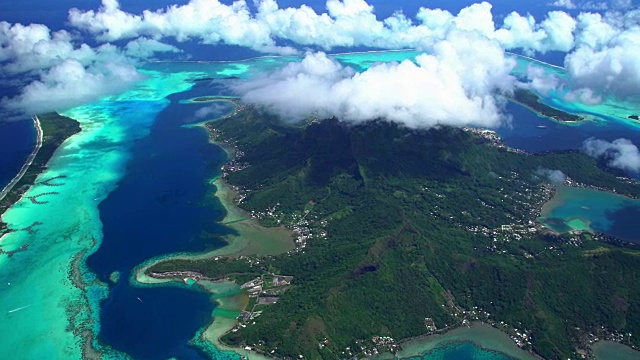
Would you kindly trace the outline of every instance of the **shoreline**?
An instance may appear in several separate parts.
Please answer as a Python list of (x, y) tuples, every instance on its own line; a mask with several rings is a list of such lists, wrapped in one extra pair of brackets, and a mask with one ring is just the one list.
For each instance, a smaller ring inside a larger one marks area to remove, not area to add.
[[(508, 98), (508, 100), (527, 109), (532, 112), (539, 117), (556, 123), (568, 126), (579, 126), (585, 123), (585, 122), (594, 121), (580, 116), (583, 119), (579, 121), (565, 121), (554, 118), (543, 114), (531, 106), (527, 104), (517, 100), (514, 98)], [(576, 114), (571, 114), (559, 109), (553, 108), (553, 109), (564, 112), (570, 115), (574, 115)], [(545, 105), (547, 104), (542, 104)], [(578, 116), (580, 115), (575, 115)]]
[(43, 138), (43, 134), (39, 119), (37, 116), (33, 116), (33, 123), (36, 130), (36, 144), (33, 150), (30, 154), (18, 173), (0, 192), (0, 201), (12, 190), (16, 183), (20, 181), (28, 169), (31, 165), (42, 145)]
[[(217, 222), (234, 230), (237, 233), (224, 236), (227, 244), (220, 248), (206, 252), (190, 254), (172, 254), (152, 259), (133, 269), (130, 282), (135, 286), (159, 286), (186, 285), (184, 279), (177, 277), (157, 278), (147, 274), (148, 269), (161, 262), (171, 259), (191, 260), (192, 261), (210, 259), (218, 256), (235, 257), (253, 255), (277, 255), (293, 250), (295, 245), (292, 231), (283, 227), (271, 228), (264, 227), (248, 213), (236, 205), (237, 192), (219, 175), (210, 180), (210, 184), (216, 187), (215, 196), (225, 210), (225, 216)], [(210, 321), (199, 330), (192, 341), (197, 347), (206, 352), (214, 352), (206, 350), (209, 346), (213, 346), (219, 351), (232, 351), (249, 359), (269, 359), (261, 354), (238, 347), (231, 347), (221, 342), (220, 338), (236, 326), (238, 320), (218, 315), (214, 309)], [(232, 300), (242, 295), (236, 294), (224, 296), (230, 289), (240, 287), (235, 282), (227, 281), (211, 281), (207, 279), (199, 279), (194, 283), (211, 296), (211, 300), (217, 303), (216, 309), (236, 311), (244, 310), (240, 302)], [(209, 143), (217, 146), (225, 152), (226, 158), (225, 164), (235, 159), (237, 150), (233, 146), (213, 140), (212, 131), (205, 125), (215, 119), (191, 125), (199, 127), (206, 131), (209, 137)], [(243, 109), (239, 106), (231, 113), (222, 117), (230, 117)]]
[(484, 322), (473, 322), (467, 325), (461, 325), (451, 329), (444, 333), (439, 334), (423, 335), (403, 340), (398, 343), (402, 349), (394, 355), (388, 354), (382, 354), (373, 358), (381, 360), (394, 359), (404, 359), (417, 357), (443, 347), (457, 343), (471, 343), (475, 346), (487, 351), (499, 353), (517, 359), (524, 359), (528, 360), (541, 359), (538, 355), (519, 348), (506, 333)]
[[(36, 185), (36, 181), (41, 174), (48, 168), (49, 163), (58, 149), (64, 143), (71, 137), (81, 131), (80, 123), (73, 119), (61, 115), (57, 113), (48, 113), (37, 116), (33, 116), (34, 126), (36, 130), (36, 145), (18, 173), (0, 192), (0, 241), (8, 233), (13, 230), (8, 229), (8, 224), (2, 221), (3, 214), (10, 209), (21, 200), (26, 193)], [(56, 186), (47, 183), (43, 180), (43, 184), (51, 186)], [(45, 131), (44, 127), (48, 133), (45, 138)]]

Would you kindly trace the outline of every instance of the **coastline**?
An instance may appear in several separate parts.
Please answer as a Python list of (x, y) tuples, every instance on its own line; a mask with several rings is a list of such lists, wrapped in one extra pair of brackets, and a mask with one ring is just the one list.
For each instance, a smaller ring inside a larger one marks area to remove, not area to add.
[(10, 192), (15, 185), (24, 175), (28, 169), (31, 165), (42, 145), (43, 137), (42, 128), (38, 116), (33, 116), (32, 120), (33, 120), (34, 127), (36, 130), (36, 144), (33, 150), (30, 154), (18, 173), (16, 175), (0, 192), (0, 201)]
[(6, 223), (2, 222), (2, 217), (6, 211), (12, 207), (21, 200), (25, 193), (35, 185), (37, 179), (43, 171), (47, 169), (48, 165), (54, 154), (63, 143), (72, 136), (80, 132), (81, 130), (79, 122), (75, 120), (61, 115), (57, 113), (50, 113), (32, 117), (36, 131), (36, 145), (33, 150), (16, 176), (4, 187), (0, 193), (0, 243), (5, 234), (11, 231)]
[(584, 123), (592, 120), (582, 117), (582, 120), (578, 121), (567, 121), (559, 120), (549, 116), (543, 114), (529, 105), (513, 98), (508, 98), (508, 100), (527, 109), (532, 112), (536, 115), (544, 119), (560, 124), (570, 126), (578, 126)]
[(540, 357), (519, 348), (507, 334), (488, 324), (481, 322), (473, 322), (466, 326), (462, 325), (455, 328), (443, 334), (424, 335), (402, 341), (398, 344), (403, 348), (393, 356), (389, 354), (380, 355), (374, 359), (402, 359), (420, 356), (441, 347), (455, 343), (471, 342), (476, 346), (486, 350), (501, 353), (513, 358), (518, 359), (527, 360), (540, 359)]
[[(131, 283), (137, 286), (149, 286), (166, 285), (170, 283), (177, 283), (181, 286), (187, 284), (184, 279), (175, 277), (157, 278), (147, 275), (148, 269), (160, 262), (172, 259), (190, 260), (192, 261), (210, 259), (219, 256), (236, 257), (254, 255), (276, 255), (288, 252), (295, 248), (293, 232), (284, 227), (270, 228), (264, 227), (248, 213), (236, 205), (237, 192), (226, 182), (222, 176), (217, 176), (209, 181), (216, 187), (215, 196), (225, 210), (225, 217), (218, 222), (232, 229), (235, 233), (224, 237), (228, 244), (216, 250), (201, 253), (189, 254), (175, 254), (152, 259), (135, 268), (132, 273)], [(230, 351), (250, 359), (269, 359), (258, 353), (241, 348), (231, 347), (221, 342), (220, 338), (235, 327), (238, 320), (220, 315), (220, 311), (239, 312), (245, 309), (247, 301), (239, 298), (247, 295), (231, 291), (239, 289), (239, 285), (230, 281), (211, 281), (207, 279), (199, 279), (193, 283), (206, 291), (217, 304), (210, 321), (195, 336), (193, 343), (203, 351), (208, 352)], [(214, 140), (212, 133), (206, 124), (214, 120), (191, 125), (199, 127), (206, 131), (209, 137), (209, 142), (221, 148), (226, 154), (226, 163), (235, 159), (237, 150), (231, 145)], [(228, 118), (243, 108), (238, 106), (233, 112), (224, 116)], [(215, 350), (209, 348), (214, 345)]]
[[(31, 166), (34, 160), (42, 146), (43, 134), (39, 118), (37, 116), (33, 116), (34, 127), (36, 130), (36, 144), (33, 150), (27, 158), (20, 170), (16, 175), (0, 192), (0, 245), (9, 225), (2, 221), (3, 214), (16, 203), (17, 203), (33, 184), (33, 182), (23, 189), (17, 189), (16, 194), (17, 199), (14, 201), (3, 202), (6, 196), (11, 193), (15, 185), (20, 181)], [(42, 172), (40, 171), (38, 175)]]
[(637, 359), (640, 355), (640, 351), (634, 349), (628, 346), (621, 344), (617, 342), (609, 341), (599, 341), (590, 346), (591, 354), (595, 360), (606, 360), (610, 359), (625, 360)]

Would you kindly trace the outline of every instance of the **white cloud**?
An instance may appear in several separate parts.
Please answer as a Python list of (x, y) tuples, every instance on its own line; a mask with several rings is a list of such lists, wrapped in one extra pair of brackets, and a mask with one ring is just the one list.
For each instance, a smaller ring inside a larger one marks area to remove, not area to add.
[(514, 12), (510, 14), (505, 18), (503, 28), (499, 29), (495, 32), (494, 36), (505, 48), (510, 49), (519, 48), (531, 51), (544, 52), (553, 50), (560, 51), (568, 51), (572, 49), (574, 44), (574, 37), (573, 33), (576, 26), (576, 21), (566, 13), (558, 11), (554, 11), (549, 13), (546, 19), (537, 25), (535, 20), (531, 15), (523, 16)]
[(563, 12), (553, 12), (539, 24), (531, 16), (523, 17), (517, 14), (510, 15), (502, 28), (496, 31), (490, 3), (482, 2), (468, 6), (455, 15), (443, 10), (421, 8), (415, 17), (418, 23), (398, 12), (383, 20), (377, 20), (373, 7), (364, 0), (327, 0), (326, 5), (327, 12), (319, 14), (305, 4), (297, 8), (280, 8), (276, 0), (256, 0), (257, 11), (252, 14), (244, 0), (238, 0), (229, 5), (222, 4), (217, 0), (193, 0), (181, 6), (174, 5), (162, 10), (146, 11), (139, 15), (127, 13), (120, 9), (118, 0), (103, 0), (103, 4), (98, 11), (69, 10), (69, 20), (72, 25), (96, 35), (99, 40), (110, 41), (146, 36), (156, 39), (172, 36), (179, 41), (196, 39), (206, 44), (224, 43), (249, 47), (259, 51), (283, 53), (292, 53), (292, 48), (276, 46), (278, 40), (287, 40), (303, 46), (315, 46), (328, 50), (335, 47), (363, 46), (388, 49), (407, 48), (429, 49), (433, 44), (445, 38), (449, 32), (461, 30), (475, 32), (499, 41), (507, 48), (523, 48), (530, 51), (568, 50), (572, 45), (575, 20)]
[(537, 172), (538, 175), (546, 177), (551, 183), (556, 184), (564, 184), (566, 180), (567, 176), (561, 171), (559, 170), (543, 169), (539, 169)]
[(17, 73), (48, 68), (65, 59), (74, 58), (83, 62), (96, 56), (95, 50), (85, 44), (74, 46), (71, 35), (65, 31), (51, 32), (47, 26), (39, 24), (24, 25), (20, 24), (12, 24), (5, 22), (0, 22), (0, 62), (4, 63), (2, 67), (3, 72)]
[(182, 52), (174, 46), (162, 43), (156, 40), (142, 37), (131, 41), (125, 46), (124, 53), (128, 56), (141, 59), (147, 59), (152, 57), (158, 53), (177, 53)]
[(123, 91), (133, 83), (141, 79), (141, 76), (133, 66), (126, 64), (109, 63), (91, 67), (86, 67), (76, 60), (65, 60), (42, 74), (39, 80), (35, 81), (24, 87), (22, 93), (15, 98), (2, 100), (3, 105), (7, 108), (24, 112), (30, 114), (36, 114), (51, 111), (61, 111), (99, 98), (106, 95), (113, 94)]
[(610, 41), (607, 45), (595, 48), (588, 46), (581, 46), (565, 57), (565, 67), (575, 87), (592, 89), (595, 93), (606, 94), (621, 98), (638, 97), (640, 86), (640, 39), (640, 29), (634, 29), (625, 31), (616, 35), (617, 39)]
[(569, 91), (564, 97), (566, 101), (573, 102), (580, 102), (589, 105), (593, 105), (600, 104), (603, 100), (601, 96), (595, 94), (593, 90), (589, 88), (581, 88)]
[(582, 0), (575, 1), (571, 0), (557, 0), (548, 4), (550, 6), (565, 8), (572, 10), (576, 9), (585, 10), (618, 10), (627, 9), (633, 6), (632, 0), (622, 0), (600, 1), (594, 1), (590, 0), (586, 1)]
[[(6, 75), (22, 74), (20, 78), (24, 84), (21, 94), (11, 99), (4, 98), (1, 103), (5, 108), (33, 113), (66, 109), (72, 106), (96, 99), (101, 96), (123, 90), (141, 77), (133, 67), (140, 60), (149, 58), (160, 52), (178, 52), (177, 48), (152, 39), (140, 38), (131, 41), (122, 49), (109, 43), (93, 48), (84, 43), (80, 43), (64, 30), (52, 32), (46, 25), (36, 24), (25, 25), (0, 22), (0, 71)], [(38, 79), (29, 83), (34, 78)]]
[[(561, 88), (567, 91), (566, 98), (571, 101), (578, 101), (588, 104), (597, 104), (607, 97), (625, 100), (640, 98), (640, 62), (636, 60), (640, 58), (640, 11), (634, 10), (623, 13), (609, 12), (604, 15), (596, 13), (580, 13), (571, 25), (569, 20), (560, 20), (569, 15), (563, 14), (555, 17), (550, 12), (549, 19), (555, 18), (554, 24), (544, 34), (556, 34), (543, 43), (553, 42), (556, 49), (563, 48), (567, 52), (564, 61), (567, 77), (561, 78), (546, 75), (543, 71), (529, 70), (529, 87), (545, 92), (551, 89)], [(505, 20), (505, 24), (513, 24), (512, 32), (528, 32), (527, 23), (534, 23), (517, 15), (511, 15)], [(533, 44), (520, 44), (521, 47), (535, 49), (535, 43), (540, 37), (533, 31), (530, 35), (515, 36), (518, 39), (535, 39)], [(509, 43), (508, 38), (503, 36), (502, 43)], [(501, 35), (501, 29), (495, 33)]]
[(265, 23), (253, 18), (244, 0), (237, 1), (228, 6), (221, 3), (217, 0), (193, 0), (183, 6), (173, 5), (163, 10), (152, 11), (146, 10), (140, 15), (129, 14), (121, 10), (117, 0), (103, 0), (101, 8), (97, 11), (92, 10), (85, 12), (74, 8), (69, 11), (69, 20), (71, 24), (97, 35), (98, 40), (111, 41), (147, 36), (156, 39), (167, 37), (173, 37), (179, 41), (183, 41), (194, 38), (205, 44), (216, 44), (220, 42), (249, 47), (266, 52), (292, 53), (292, 49), (284, 47), (276, 47), (270, 36), (270, 32)]
[(562, 83), (559, 77), (554, 74), (551, 74), (546, 71), (542, 67), (530, 64), (527, 69), (527, 82), (519, 85), (522, 87), (535, 90), (537, 92), (544, 95), (548, 94), (550, 91), (556, 89), (560, 87)]
[(640, 172), (640, 152), (637, 146), (633, 144), (630, 140), (621, 138), (610, 142), (603, 140), (593, 138), (589, 138), (583, 144), (583, 150), (590, 156), (598, 158), (602, 157), (608, 160), (608, 165), (612, 167), (631, 172), (636, 173)]
[(571, 0), (557, 0), (549, 4), (549, 6), (561, 7), (569, 9), (576, 9), (577, 7), (575, 3)]
[(220, 115), (224, 110), (228, 111), (228, 107), (220, 103), (214, 103), (207, 106), (201, 108), (196, 111), (194, 115), (197, 119), (202, 119), (210, 117), (215, 114), (216, 116), (220, 116)]
[(84, 43), (78, 43), (67, 31), (63, 30), (53, 32), (47, 26), (39, 24), (22, 25), (0, 22), (0, 68), (3, 72), (12, 74), (29, 72), (47, 69), (69, 59), (73, 59), (87, 66), (98, 61), (111, 62), (132, 62), (126, 57), (143, 58), (149, 58), (160, 52), (178, 52), (177, 48), (151, 39), (139, 38), (128, 43), (123, 51), (111, 44), (106, 44), (93, 48)]
[[(103, 0), (100, 9), (85, 11), (70, 9), (69, 23), (94, 35), (101, 42), (131, 40), (122, 49), (109, 43), (94, 47), (80, 42), (67, 31), (52, 31), (43, 25), (23, 25), (0, 22), (0, 70), (7, 73), (37, 73), (57, 66), (67, 60), (77, 61), (87, 69), (100, 69), (99, 63), (134, 64), (159, 52), (178, 52), (178, 48), (159, 42), (164, 38), (173, 38), (178, 41), (197, 40), (205, 44), (231, 44), (248, 47), (258, 51), (291, 54), (299, 50), (279, 45), (284, 42), (299, 47), (332, 48), (358, 46), (388, 49), (415, 48), (432, 54), (455, 34), (478, 38), (478, 46), (488, 42), (505, 49), (521, 49), (527, 53), (554, 51), (569, 52), (565, 60), (569, 80), (562, 81), (530, 72), (531, 88), (547, 91), (555, 86), (569, 89), (568, 97), (588, 103), (594, 103), (608, 96), (624, 98), (636, 96), (640, 84), (640, 43), (639, 11), (601, 14), (583, 13), (574, 18), (562, 11), (551, 11), (539, 22), (532, 15), (508, 14), (500, 25), (495, 23), (490, 2), (482, 2), (468, 6), (455, 15), (445, 10), (422, 8), (412, 18), (398, 12), (385, 19), (378, 19), (372, 6), (364, 0), (326, 0), (326, 12), (318, 13), (308, 6), (280, 8), (276, 0), (255, 0), (257, 6), (253, 11), (244, 0), (224, 4), (217, 0), (194, 0), (182, 5), (174, 5), (154, 11), (146, 10), (139, 14), (131, 14), (122, 10), (117, 0)], [(628, 6), (628, 0), (609, 2), (609, 8)], [(588, 3), (573, 0), (562, 4), (582, 6)]]
[(344, 67), (322, 53), (308, 54), (302, 62), (289, 64), (284, 68), (265, 77), (250, 80), (237, 88), (242, 95), (243, 101), (261, 106), (287, 119), (298, 120), (311, 115), (323, 117), (335, 116), (344, 121), (355, 123), (377, 119), (384, 119), (400, 123), (412, 128), (425, 128), (439, 125), (496, 127), (505, 121), (500, 102), (495, 95), (512, 91), (515, 80), (508, 74), (515, 64), (505, 56), (499, 45), (482, 37), (464, 32), (456, 32), (434, 46), (433, 55), (424, 54), (411, 61), (375, 65), (362, 73), (355, 73), (352, 69)]

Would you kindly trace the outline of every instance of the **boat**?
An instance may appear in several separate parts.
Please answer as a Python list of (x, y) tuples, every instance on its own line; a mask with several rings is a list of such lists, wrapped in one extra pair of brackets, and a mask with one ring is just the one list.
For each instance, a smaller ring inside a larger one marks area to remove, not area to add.
[(537, 125), (536, 127), (539, 129), (545, 129), (548, 127), (545, 125)]

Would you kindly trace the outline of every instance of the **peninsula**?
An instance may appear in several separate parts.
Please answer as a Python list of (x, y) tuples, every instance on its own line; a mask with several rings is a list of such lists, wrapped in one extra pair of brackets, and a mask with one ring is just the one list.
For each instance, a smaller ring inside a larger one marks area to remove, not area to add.
[(263, 228), (289, 228), (294, 234), (295, 248), (270, 255), (245, 250), (260, 243), (260, 234), (237, 243), (208, 254), (186, 255), (150, 263), (137, 273), (159, 282), (174, 279), (187, 282), (192, 278), (236, 283), (235, 294), (245, 300), (235, 302), (237, 321), (224, 323), (226, 334), (217, 333), (206, 340), (279, 358), (348, 358), (400, 352), (404, 339), (447, 332), (470, 323), (483, 322), (507, 334), (518, 348), (550, 359), (576, 357), (587, 351), (594, 338), (612, 340), (634, 346), (640, 345), (638, 338), (625, 335), (640, 332), (640, 319), (633, 310), (639, 306), (640, 290), (632, 280), (640, 276), (640, 252), (595, 240), (587, 234), (557, 234), (536, 222), (542, 207), (553, 195), (553, 187), (539, 169), (556, 169), (579, 182), (630, 195), (640, 194), (640, 186), (624, 181), (599, 168), (596, 160), (576, 152), (532, 154), (514, 151), (476, 132), (453, 128), (410, 130), (384, 121), (348, 126), (336, 119), (317, 120), (302, 126), (287, 125), (255, 108), (248, 107), (229, 117), (206, 124), (213, 139), (241, 155), (225, 166), (223, 180), (235, 193), (217, 194), (242, 208), (243, 216)]
[(572, 123), (583, 121), (584, 118), (576, 115), (570, 114), (547, 105), (540, 102), (540, 98), (530, 90), (519, 89), (514, 92), (512, 100), (543, 116), (559, 122)]
[[(46, 167), (56, 149), (68, 138), (81, 131), (80, 124), (75, 120), (61, 115), (57, 113), (47, 113), (39, 115), (33, 117), (34, 126), (36, 130), (36, 144), (32, 152), (19, 172), (12, 180), (0, 193), (0, 216), (10, 207), (19, 200), (26, 191), (34, 184), (37, 177)], [(7, 225), (0, 220), (0, 234), (7, 232)]]

